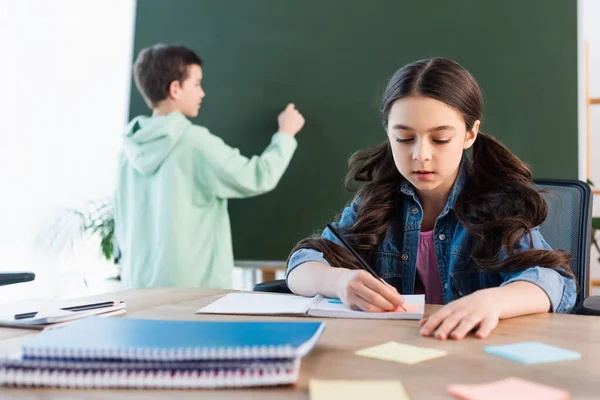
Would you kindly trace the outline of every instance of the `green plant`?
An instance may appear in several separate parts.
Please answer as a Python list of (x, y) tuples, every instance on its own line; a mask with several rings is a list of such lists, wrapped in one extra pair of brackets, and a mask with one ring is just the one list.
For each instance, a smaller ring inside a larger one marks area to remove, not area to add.
[(92, 235), (98, 235), (101, 239), (100, 243), (101, 251), (107, 261), (113, 261), (114, 247), (114, 205), (112, 199), (106, 199), (102, 201), (91, 203), (92, 207), (88, 209), (88, 213), (79, 213), (83, 223), (82, 228), (83, 232)]
[(95, 237), (100, 238), (100, 250), (105, 259), (114, 263), (115, 256), (114, 239), (114, 202), (112, 198), (105, 198), (100, 200), (88, 202), (84, 208), (80, 209), (69, 208), (62, 210), (46, 234), (44, 239), (47, 246), (55, 251), (60, 252), (68, 248), (72, 250), (80, 240), (88, 240)]

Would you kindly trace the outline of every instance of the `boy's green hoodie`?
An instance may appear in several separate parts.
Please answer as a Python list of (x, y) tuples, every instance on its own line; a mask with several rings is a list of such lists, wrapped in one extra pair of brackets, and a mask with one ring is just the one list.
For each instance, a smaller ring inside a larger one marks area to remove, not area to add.
[(234, 263), (227, 199), (251, 197), (270, 191), (276, 186), (287, 167), (297, 146), (297, 140), (291, 135), (279, 132), (273, 135), (271, 142), (261, 155), (247, 158), (203, 127), (194, 125), (181, 113), (174, 112), (164, 116), (151, 117), (139, 116), (132, 120), (125, 133), (118, 174), (118, 184), (115, 197), (115, 235), (122, 254), (122, 280), (126, 288), (165, 286), (206, 287), (231, 288), (232, 267)]

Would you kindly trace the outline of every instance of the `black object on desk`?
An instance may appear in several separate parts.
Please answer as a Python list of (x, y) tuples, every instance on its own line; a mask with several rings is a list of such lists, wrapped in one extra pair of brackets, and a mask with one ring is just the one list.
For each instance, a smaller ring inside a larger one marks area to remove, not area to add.
[(31, 272), (6, 272), (4, 273), (0, 273), (0, 286), (18, 283), (25, 282), (33, 281), (35, 278), (35, 274)]

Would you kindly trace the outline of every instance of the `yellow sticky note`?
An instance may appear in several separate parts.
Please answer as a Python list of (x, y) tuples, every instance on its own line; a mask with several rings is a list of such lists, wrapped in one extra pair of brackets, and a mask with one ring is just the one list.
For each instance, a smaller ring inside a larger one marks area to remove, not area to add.
[(356, 354), (360, 356), (375, 358), (407, 364), (414, 364), (446, 355), (445, 351), (430, 348), (426, 348), (393, 342), (389, 342), (384, 344), (357, 351)]
[(401, 382), (396, 380), (366, 380), (362, 381), (328, 380), (323, 380), (311, 379), (309, 383), (310, 400), (364, 400), (370, 398), (380, 400), (410, 400)]

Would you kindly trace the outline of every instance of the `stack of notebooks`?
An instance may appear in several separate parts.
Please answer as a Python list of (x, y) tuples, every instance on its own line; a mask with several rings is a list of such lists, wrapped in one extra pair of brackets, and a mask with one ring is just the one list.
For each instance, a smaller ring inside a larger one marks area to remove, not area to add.
[(20, 353), (0, 360), (0, 384), (6, 386), (30, 386), (88, 388), (204, 388), (267, 386), (291, 384), (298, 380), (301, 358), (315, 346), (324, 330), (324, 322), (232, 322), (144, 320), (117, 318), (90, 317), (61, 328), (45, 331), (22, 345)]

